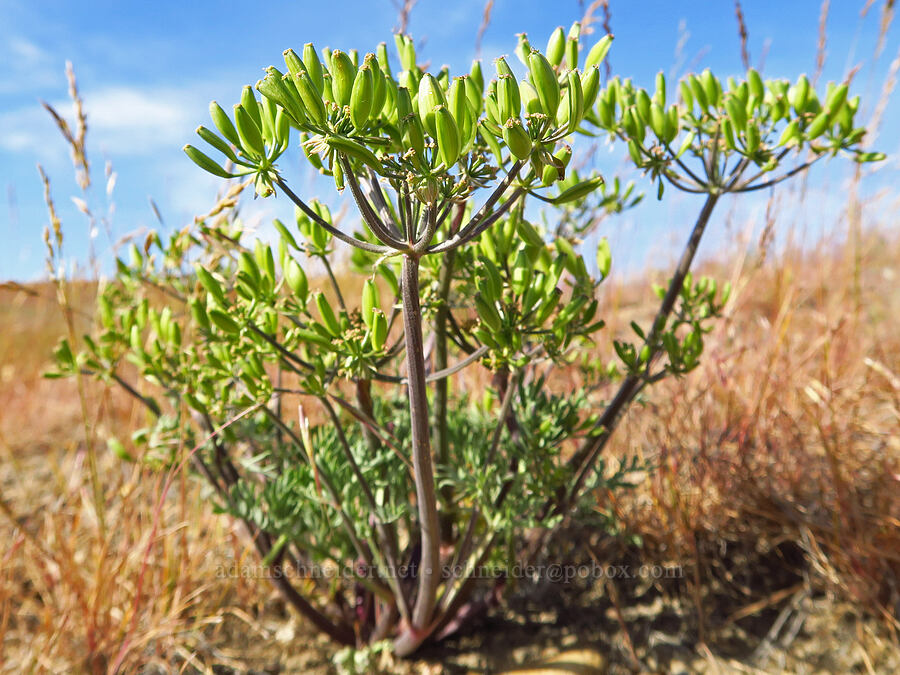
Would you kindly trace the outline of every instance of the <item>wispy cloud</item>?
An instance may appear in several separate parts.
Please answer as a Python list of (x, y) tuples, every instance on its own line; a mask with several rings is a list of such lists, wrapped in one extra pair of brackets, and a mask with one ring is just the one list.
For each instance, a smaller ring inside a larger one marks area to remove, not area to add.
[(0, 40), (0, 62), (5, 66), (0, 72), (0, 95), (31, 93), (45, 88), (64, 84), (63, 72), (50, 53), (25, 37), (13, 36), (8, 39)]
[[(176, 147), (190, 138), (193, 126), (198, 118), (197, 111), (203, 108), (192, 87), (171, 89), (113, 86), (84, 94), (90, 138), (104, 153), (119, 157), (147, 155), (159, 149)], [(39, 157), (43, 155), (47, 137), (53, 126), (48, 115), (35, 104), (0, 114), (0, 127), (6, 131), (0, 137), (0, 148), (13, 152)], [(59, 100), (50, 104), (65, 117), (70, 109), (70, 101)]]

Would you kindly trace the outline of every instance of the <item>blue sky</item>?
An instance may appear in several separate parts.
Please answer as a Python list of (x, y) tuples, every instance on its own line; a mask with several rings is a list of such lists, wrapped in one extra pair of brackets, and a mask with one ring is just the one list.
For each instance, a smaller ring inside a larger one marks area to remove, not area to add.
[[(265, 65), (279, 64), (285, 47), (301, 48), (304, 43), (368, 51), (383, 39), (389, 42), (398, 18), (392, 1), (229, 3), (225, 2), (2, 0), (0, 34), (0, 174), (4, 203), (0, 213), (0, 279), (32, 280), (44, 275), (44, 251), (41, 234), (47, 219), (35, 163), (41, 162), (49, 174), (66, 233), (66, 251), (72, 264), (87, 261), (88, 226), (70, 198), (80, 196), (66, 147), (38, 100), (47, 100), (68, 117), (72, 111), (66, 97), (65, 61), (73, 61), (89, 119), (88, 152), (96, 178), (87, 200), (96, 214), (108, 213), (103, 166), (109, 161), (117, 175), (109, 224), (113, 241), (148, 227), (159, 227), (148, 200), (154, 199), (164, 219), (163, 230), (183, 227), (212, 203), (220, 182), (195, 168), (180, 151), (198, 124), (208, 124), (207, 102), (216, 98), (226, 107), (238, 99), (241, 85), (257, 81)], [(609, 58), (614, 72), (648, 86), (658, 69), (675, 75), (709, 66), (721, 77), (742, 72), (733, 3), (727, 0), (686, 2), (611, 0), (611, 23), (616, 40)], [(881, 58), (872, 64), (884, 0), (876, 0), (866, 17), (861, 16), (864, 0), (831, 2), (826, 63), (821, 82), (842, 79), (853, 66), (863, 64), (852, 89), (863, 96), (864, 118), (870, 114), (898, 49), (898, 26), (891, 26)], [(765, 52), (764, 75), (789, 77), (814, 72), (820, 1), (794, 0), (779, 3), (744, 0), (751, 60), (756, 65)], [(409, 30), (423, 44), (419, 55), (438, 67), (446, 62), (454, 73), (468, 69), (484, 5), (483, 0), (420, 0), (413, 10)], [(617, 255), (638, 265), (666, 254), (666, 241), (682, 239), (697, 201), (679, 196), (659, 204), (652, 199), (607, 226)], [(513, 54), (517, 32), (526, 31), (534, 44), (543, 45), (551, 29), (582, 17), (584, 5), (578, 1), (496, 1), (480, 54), (488, 62), (498, 54)], [(801, 210), (788, 198), (785, 206), (817, 234), (841, 225), (842, 191), (853, 167), (836, 161), (829, 169), (816, 167), (803, 187), (811, 195)], [(864, 192), (874, 195), (896, 183), (900, 114), (896, 95), (886, 109), (877, 147), (893, 156), (863, 181)], [(720, 220), (761, 221), (764, 196), (719, 214)], [(296, 158), (286, 163), (289, 180), (310, 190), (326, 189)], [(247, 217), (263, 220), (292, 213), (283, 200), (251, 204)], [(617, 147), (600, 161), (608, 171), (624, 170), (623, 149)], [(110, 240), (103, 229), (94, 241), (100, 259), (112, 260)], [(724, 246), (727, 228), (723, 223), (707, 247)]]

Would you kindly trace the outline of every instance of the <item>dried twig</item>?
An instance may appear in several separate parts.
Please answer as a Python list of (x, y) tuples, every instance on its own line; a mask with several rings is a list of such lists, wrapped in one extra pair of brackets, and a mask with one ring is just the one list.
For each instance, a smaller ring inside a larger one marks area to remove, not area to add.
[(476, 36), (475, 47), (476, 58), (481, 55), (482, 44), (484, 35), (490, 24), (494, 0), (486, 0), (480, 25)]

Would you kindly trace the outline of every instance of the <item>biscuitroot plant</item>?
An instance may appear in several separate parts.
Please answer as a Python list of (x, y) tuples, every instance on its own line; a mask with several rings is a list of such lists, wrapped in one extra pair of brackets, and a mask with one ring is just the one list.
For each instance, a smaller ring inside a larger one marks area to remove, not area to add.
[[(519, 40), (520, 80), (504, 57), (495, 62), (496, 76), (486, 83), (479, 61), (462, 77), (420, 68), (411, 38), (396, 36), (399, 69), (383, 45), (361, 58), (353, 51), (284, 51), (285, 72), (270, 66), (255, 88), (247, 86), (231, 113), (211, 103), (212, 126), (196, 132), (221, 158), (187, 145), (184, 152), (202, 169), (235, 182), (212, 213), (164, 241), (155, 233), (118, 263), (117, 278), (99, 294), (99, 331), (79, 354), (66, 342), (57, 350), (61, 373), (88, 372), (119, 383), (146, 406), (150, 424), (132, 438), (144, 461), (171, 468), (188, 458), (210, 485), (219, 508), (244, 522), (270, 578), (289, 604), (338, 643), (355, 646), (389, 640), (400, 656), (454, 631), (499, 595), (514, 564), (535, 554), (562, 520), (597, 508), (598, 489), (622, 489), (634, 461), (606, 466), (600, 454), (625, 410), (649, 384), (696, 367), (710, 323), (726, 302), (728, 289), (690, 275), (690, 266), (715, 206), (723, 196), (769, 188), (825, 157), (844, 152), (861, 161), (879, 159), (858, 149), (864, 132), (853, 124), (859, 104), (840, 83), (820, 99), (806, 81), (764, 80), (754, 71), (724, 87), (709, 71), (682, 79), (673, 97), (661, 75), (652, 94), (616, 77), (602, 87), (599, 67), (613, 39), (607, 35), (582, 54), (577, 23), (569, 33), (554, 31), (544, 53)], [(573, 169), (571, 143), (593, 135), (621, 140), (635, 163), (659, 184), (704, 197), (696, 223), (651, 324), (632, 324), (636, 338), (614, 341), (617, 363), (601, 364), (589, 350), (603, 326), (596, 289), (610, 272), (610, 250), (604, 238), (589, 262), (579, 248), (603, 216), (632, 207), (639, 199), (632, 187)], [(259, 197), (287, 199), (296, 207), (296, 225), (275, 221), (275, 243), (253, 240), (234, 213), (239, 194), (251, 186)], [(302, 198), (283, 171), (299, 156), (333, 179), (338, 191), (351, 196), (360, 220), (334, 218), (322, 202)], [(580, 387), (554, 391), (554, 369), (579, 374)], [(593, 394), (612, 381), (619, 390), (605, 406)], [(349, 249), (352, 271), (332, 265), (339, 248)]]

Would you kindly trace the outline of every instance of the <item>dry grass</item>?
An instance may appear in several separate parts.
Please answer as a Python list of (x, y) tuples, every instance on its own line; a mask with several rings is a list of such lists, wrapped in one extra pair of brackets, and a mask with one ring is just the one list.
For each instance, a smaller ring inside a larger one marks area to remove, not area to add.
[[(617, 512), (626, 532), (641, 536), (643, 560), (683, 564), (702, 640), (714, 633), (716, 622), (703, 589), (713, 582), (725, 585), (751, 617), (763, 591), (746, 585), (747, 570), (734, 570), (735, 553), (796, 548), (800, 556), (783, 564), (805, 580), (789, 593), (826, 593), (852, 604), (859, 616), (874, 615), (886, 627), (896, 629), (900, 580), (900, 339), (897, 329), (900, 239), (874, 232), (862, 238), (859, 250), (829, 244), (800, 256), (795, 250), (770, 260), (742, 258), (716, 271), (719, 276), (735, 275), (738, 289), (727, 316), (709, 337), (703, 365), (688, 377), (663, 383), (651, 393), (643, 409), (631, 411), (610, 452), (638, 452), (658, 466), (635, 492), (601, 497)], [(0, 311), (9, 329), (2, 334), (0, 473), (3, 513), (0, 517), (0, 631), (6, 668), (44, 671), (134, 669), (140, 664), (183, 664), (203, 670), (211, 663), (242, 663), (227, 650), (242, 621), (244, 633), (273, 636), (259, 621), (284, 611), (277, 603), (262, 613), (269, 591), (262, 580), (217, 579), (218, 565), (249, 554), (238, 530), (212, 513), (200, 485), (181, 474), (161, 502), (163, 477), (99, 451), (109, 532), (104, 535), (97, 524), (90, 496), (79, 407), (73, 382), (42, 380), (52, 346), (65, 329), (49, 285), (26, 289), (3, 289)], [(96, 435), (125, 434), (144, 422), (129, 400), (96, 384), (88, 391)], [(626, 314), (643, 314), (643, 306), (625, 302), (637, 292), (629, 287), (610, 290)], [(87, 286), (73, 288), (74, 306), (89, 309), (93, 294)], [(791, 598), (775, 583), (766, 592), (783, 592), (771, 602), (779, 606)]]
[[(106, 672), (117, 664), (126, 672), (154, 662), (167, 666), (189, 662), (202, 670), (204, 661), (228, 662), (222, 655), (211, 657), (217, 634), (240, 617), (256, 625), (239, 607), (251, 608), (266, 597), (237, 579), (224, 581), (215, 577), (219, 564), (244, 555), (245, 543), (229, 523), (213, 515), (202, 488), (181, 474), (161, 503), (161, 477), (137, 465), (126, 464), (105, 450), (99, 453), (108, 528), (104, 534), (96, 519), (87, 472), (81, 410), (74, 380), (44, 380), (40, 374), (50, 366), (52, 348), (66, 329), (51, 285), (22, 288), (5, 287), (0, 292), (0, 314), (6, 327), (0, 337), (0, 527), (0, 670), (11, 672)], [(94, 384), (88, 392), (91, 425), (102, 442), (109, 433), (125, 436), (143, 423), (138, 409), (117, 392)], [(70, 288), (74, 307), (89, 311), (93, 295), (89, 286)]]
[[(615, 444), (616, 452), (637, 451), (658, 467), (635, 494), (608, 498), (629, 532), (640, 535), (646, 556), (685, 565), (691, 591), (701, 596), (700, 587), (717, 578), (750, 606), (760, 590), (743, 586), (735, 577), (753, 570), (733, 570), (737, 556), (795, 547), (800, 556), (782, 563), (804, 579), (796, 591), (811, 594), (825, 592), (852, 603), (861, 614), (878, 617), (896, 638), (900, 613), (900, 338), (898, 334), (900, 238), (872, 231), (857, 247), (824, 245), (812, 252), (789, 251), (775, 260), (744, 261), (735, 271), (739, 290), (723, 322), (709, 338), (701, 367), (684, 379), (667, 381), (650, 393), (644, 411), (632, 411)], [(697, 600), (699, 637), (704, 638), (704, 604)]]

